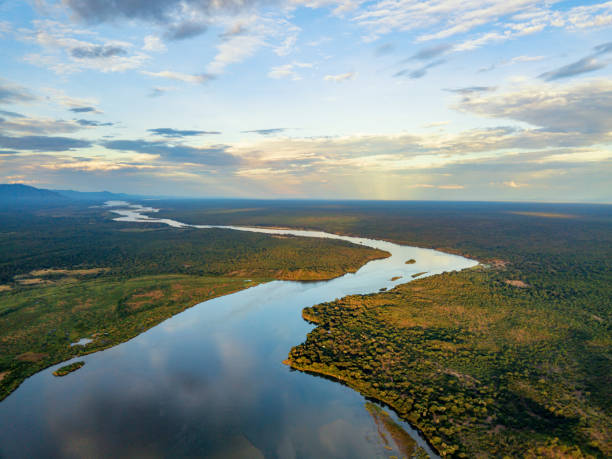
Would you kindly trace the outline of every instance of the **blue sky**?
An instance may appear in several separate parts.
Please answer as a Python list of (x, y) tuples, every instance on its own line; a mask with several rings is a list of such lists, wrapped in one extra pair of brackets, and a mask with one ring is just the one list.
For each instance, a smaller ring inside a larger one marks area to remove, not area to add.
[(528, 0), (337, 1), (329, 0), (103, 0), (24, 1), (4, 0), (0, 8), (0, 181), (45, 187), (188, 196), (314, 198), (496, 200), (612, 202), (611, 169), (612, 113), (612, 2), (543, 2)]

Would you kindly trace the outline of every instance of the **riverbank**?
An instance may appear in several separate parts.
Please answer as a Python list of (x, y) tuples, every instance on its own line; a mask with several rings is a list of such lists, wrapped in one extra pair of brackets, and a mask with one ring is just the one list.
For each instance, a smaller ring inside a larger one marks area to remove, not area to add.
[[(304, 343), (292, 349), (285, 363), (297, 370), (328, 376), (343, 382), (363, 395), (381, 401), (418, 429), (442, 457), (557, 457), (607, 457), (610, 452), (610, 418), (589, 391), (589, 396), (577, 396), (580, 390), (608, 390), (596, 383), (607, 372), (604, 361), (590, 360), (598, 368), (579, 369), (574, 366), (575, 352), (581, 340), (578, 336), (570, 337), (578, 322), (567, 320), (567, 308), (548, 309), (544, 303), (514, 287), (493, 280), (499, 273), (483, 267), (416, 280), (380, 294), (352, 296), (304, 309), (303, 318), (316, 325)], [(580, 359), (594, 359), (593, 349), (582, 355)]]

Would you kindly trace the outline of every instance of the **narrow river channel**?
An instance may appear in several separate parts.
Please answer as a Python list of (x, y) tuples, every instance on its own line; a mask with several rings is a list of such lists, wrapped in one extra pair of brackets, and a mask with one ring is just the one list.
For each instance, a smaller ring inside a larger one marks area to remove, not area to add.
[[(372, 417), (365, 408), (366, 400), (354, 390), (329, 380), (291, 370), (282, 363), (293, 346), (302, 342), (313, 327), (301, 319), (301, 310), (305, 307), (353, 294), (368, 294), (409, 281), (412, 274), (425, 271), (429, 275), (472, 267), (476, 262), (459, 256), (372, 239), (342, 236), (315, 231), (234, 227), (215, 227), (264, 233), (340, 239), (384, 250), (392, 255), (388, 258), (369, 262), (358, 271), (329, 281), (313, 282), (274, 281), (201, 303), (167, 320), (127, 342), (106, 350), (76, 359), (87, 362), (83, 368), (63, 378), (52, 377), (52, 372), (66, 362), (33, 375), (0, 404), (0, 457), (111, 457), (312, 458), (386, 458), (401, 454), (391, 440), (386, 446)], [(151, 217), (156, 209), (120, 202), (108, 203), (118, 221), (189, 226), (176, 221)], [(403, 428), (433, 457), (431, 450), (409, 425), (400, 421)], [(416, 259), (416, 264), (405, 264), (408, 259)]]

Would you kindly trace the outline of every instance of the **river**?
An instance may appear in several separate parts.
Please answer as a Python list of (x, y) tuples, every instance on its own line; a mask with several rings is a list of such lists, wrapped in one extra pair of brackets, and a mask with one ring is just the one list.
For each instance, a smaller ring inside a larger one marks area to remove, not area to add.
[[(326, 379), (291, 370), (282, 363), (293, 346), (302, 342), (313, 327), (301, 318), (302, 308), (349, 295), (373, 293), (412, 280), (411, 275), (422, 271), (429, 275), (472, 267), (478, 263), (459, 256), (372, 239), (343, 236), (316, 231), (222, 226), (217, 228), (275, 234), (340, 239), (384, 250), (392, 255), (388, 258), (369, 262), (356, 272), (329, 281), (311, 282), (273, 281), (201, 303), (165, 321), (129, 341), (104, 351), (77, 358), (87, 363), (83, 368), (62, 378), (52, 376), (53, 371), (66, 363), (59, 364), (33, 375), (0, 404), (0, 457), (114, 457), (309, 458), (386, 458), (400, 453), (392, 441), (386, 445), (375, 422), (365, 408), (365, 398), (349, 388)], [(120, 202), (109, 202), (109, 208), (118, 215), (117, 221), (146, 223), (157, 222), (177, 227), (190, 226), (176, 221), (151, 217), (157, 209)], [(392, 417), (434, 458), (433, 453), (417, 433), (391, 413)], [(405, 264), (408, 259), (416, 259), (416, 264)], [(193, 225), (204, 230), (213, 226)]]

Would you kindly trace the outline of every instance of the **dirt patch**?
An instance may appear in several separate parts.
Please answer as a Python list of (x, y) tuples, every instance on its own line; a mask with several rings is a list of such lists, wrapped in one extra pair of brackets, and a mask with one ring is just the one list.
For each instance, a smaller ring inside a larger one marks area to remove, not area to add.
[(480, 381), (470, 375), (461, 373), (457, 371), (450, 369), (447, 368), (442, 370), (443, 373), (454, 376), (464, 383), (468, 385), (480, 384)]
[(492, 268), (497, 269), (504, 269), (509, 263), (510, 262), (500, 259), (494, 259), (489, 262), (489, 263)]
[(520, 280), (510, 280), (508, 279), (504, 281), (504, 282), (509, 285), (520, 288), (528, 288), (531, 286)]
[(9, 285), (0, 285), (0, 292), (7, 291), (9, 291), (13, 288)]
[(5, 376), (9, 374), (10, 372), (11, 371), (7, 371), (3, 372), (0, 372), (0, 383), (5, 377)]
[(30, 278), (28, 279), (18, 279), (17, 282), (21, 285), (29, 286), (36, 285), (44, 285), (53, 284), (53, 282), (51, 281), (40, 278)]
[(47, 353), (26, 352), (16, 357), (16, 359), (21, 361), (28, 362), (37, 362), (44, 359), (44, 358), (49, 357)]
[(129, 309), (135, 310), (150, 304), (155, 301), (164, 298), (164, 291), (160, 289), (156, 289), (145, 293), (137, 294), (133, 295), (130, 299), (131, 300), (125, 303), (131, 308)]
[(74, 312), (82, 310), (89, 309), (93, 304), (93, 302), (91, 298), (89, 298), (85, 301), (82, 300), (84, 299), (79, 299), (77, 303), (73, 308), (72, 306), (72, 311)]
[(71, 275), (84, 276), (96, 274), (110, 270), (107, 268), (91, 268), (89, 269), (79, 269), (74, 270), (64, 269), (44, 269), (32, 271), (29, 274), (36, 277), (43, 276), (41, 277), (52, 275)]

